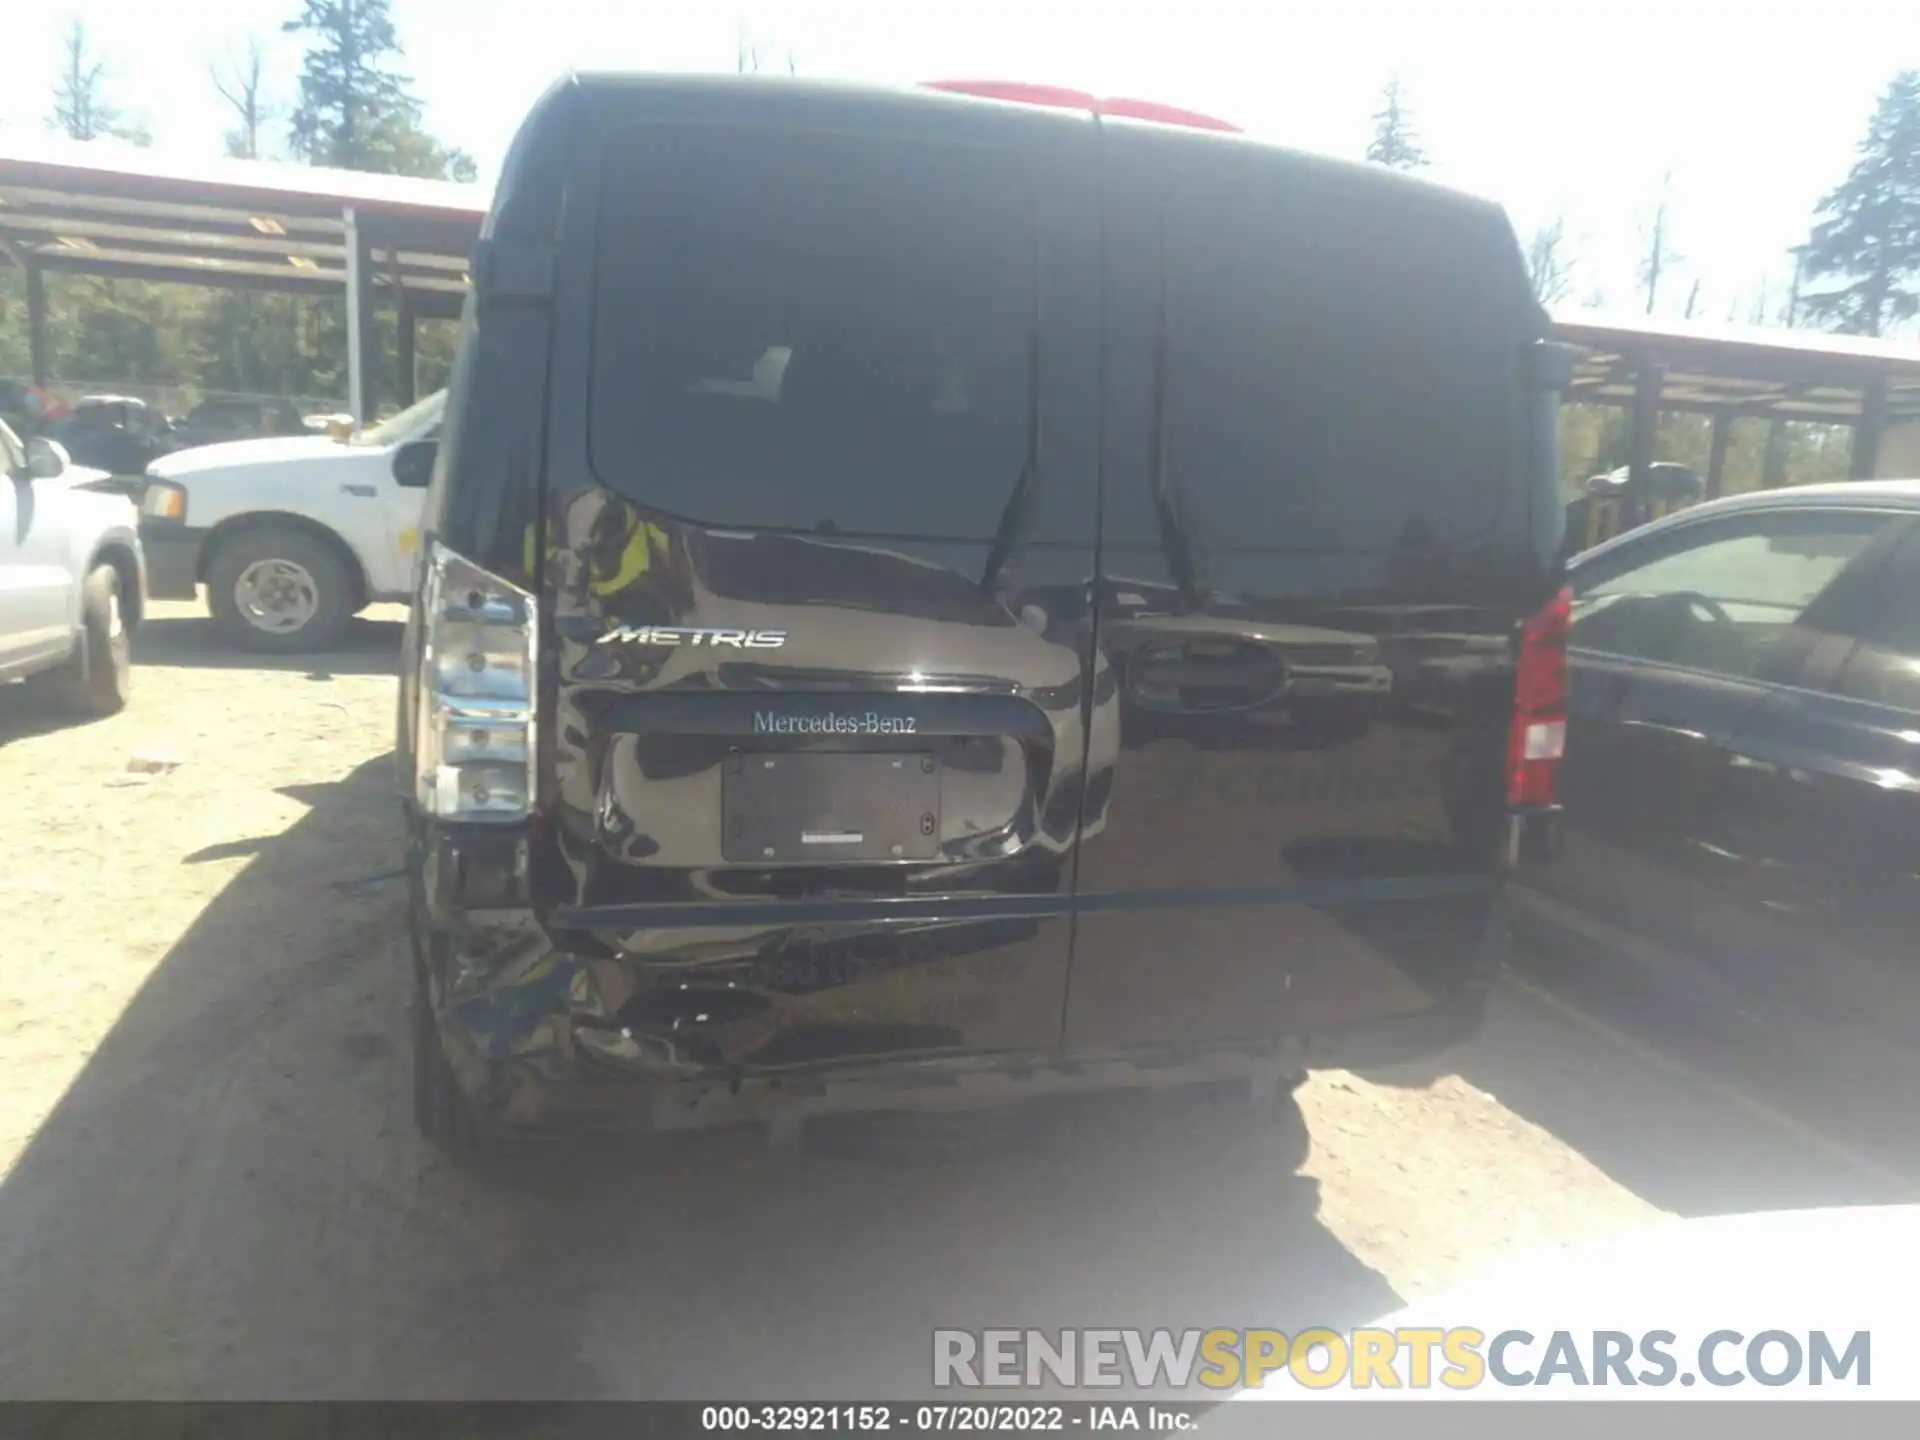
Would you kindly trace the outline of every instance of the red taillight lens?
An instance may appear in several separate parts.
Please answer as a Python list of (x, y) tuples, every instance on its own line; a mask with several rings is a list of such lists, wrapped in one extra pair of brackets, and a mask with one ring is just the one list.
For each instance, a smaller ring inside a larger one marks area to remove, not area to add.
[(1242, 128), (1219, 118), (1151, 101), (1126, 98), (1101, 99), (1087, 92), (1060, 87), (1022, 82), (960, 79), (921, 82), (925, 88), (1006, 101), (1059, 108), (1080, 109), (1100, 115), (1239, 134)]
[(1523, 626), (1517, 665), (1515, 697), (1508, 747), (1507, 780), (1509, 806), (1520, 808), (1547, 806), (1554, 802), (1558, 767), (1564, 754), (1567, 716), (1568, 677), (1566, 647), (1571, 615), (1571, 590), (1564, 587), (1548, 604), (1528, 619)]
[(1112, 98), (1100, 102), (1100, 113), (1117, 118), (1129, 118), (1170, 125), (1209, 130), (1225, 133), (1242, 133), (1241, 127), (1216, 117), (1156, 102), (1125, 98)]
[(1098, 111), (1100, 101), (1090, 93), (1069, 88), (1024, 82), (964, 79), (924, 81), (923, 87), (953, 93), (1020, 103), (1093, 111)]

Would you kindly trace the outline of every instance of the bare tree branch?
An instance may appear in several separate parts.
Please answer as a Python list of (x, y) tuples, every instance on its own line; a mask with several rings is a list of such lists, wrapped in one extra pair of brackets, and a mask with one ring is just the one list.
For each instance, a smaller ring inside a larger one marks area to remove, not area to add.
[(1655, 312), (1661, 278), (1685, 258), (1674, 250), (1671, 240), (1670, 198), (1672, 175), (1670, 170), (1662, 179), (1658, 200), (1650, 223), (1643, 231), (1647, 248), (1642, 259), (1639, 276), (1644, 298), (1645, 313), (1651, 317)]
[(264, 100), (264, 52), (257, 38), (250, 38), (243, 56), (209, 64), (209, 76), (216, 90), (235, 112), (236, 128), (228, 133), (226, 140), (228, 154), (236, 158), (261, 159), (261, 132), (272, 116)]
[(101, 96), (107, 65), (92, 52), (85, 24), (77, 15), (70, 18), (62, 43), (63, 51), (62, 68), (56, 81), (54, 107), (48, 119), (49, 126), (78, 141), (90, 141), (112, 132), (119, 116)]
[[(752, 33), (746, 22), (742, 20), (739, 25), (736, 43), (736, 72), (742, 74), (755, 74), (761, 72), (765, 63), (771, 59), (770, 53)], [(786, 73), (790, 75), (797, 75), (797, 63), (791, 46), (781, 46), (781, 55)]]
[(1556, 217), (1553, 221), (1535, 231), (1529, 243), (1527, 257), (1530, 280), (1536, 298), (1542, 306), (1550, 307), (1565, 299), (1573, 288), (1576, 263), (1570, 254), (1565, 235), (1564, 217)]

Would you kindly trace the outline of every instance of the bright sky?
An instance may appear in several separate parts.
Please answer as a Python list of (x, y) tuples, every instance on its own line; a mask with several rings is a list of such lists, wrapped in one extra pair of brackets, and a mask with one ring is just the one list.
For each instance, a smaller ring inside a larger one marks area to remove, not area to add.
[[(731, 72), (742, 26), (770, 50), (790, 45), (803, 74), (900, 82), (966, 76), (1039, 80), (1187, 105), (1232, 119), (1259, 135), (1301, 148), (1358, 157), (1387, 75), (1398, 72), (1438, 178), (1503, 200), (1522, 235), (1560, 214), (1579, 249), (1575, 301), (1631, 305), (1643, 227), (1669, 171), (1673, 244), (1685, 260), (1660, 308), (1676, 314), (1695, 278), (1702, 282), (1701, 316), (1722, 321), (1765, 281), (1781, 293), (1816, 199), (1843, 177), (1877, 95), (1898, 67), (1920, 67), (1920, 30), (1903, 0), (1788, 0), (1762, 6), (1622, 0), (1602, 3), (1382, 0), (1173, 0), (1151, 5), (1118, 0), (678, 0), (392, 0), (401, 41), (433, 132), (475, 153), (489, 181), (524, 109), (567, 67)], [(73, 0), (27, 7), (6, 21), (9, 83), (0, 89), (0, 134), (43, 127), (68, 14), (80, 15), (109, 66), (109, 98), (150, 125), (157, 149), (216, 154), (231, 117), (206, 77), (208, 62), (239, 51), (251, 34), (269, 43), (271, 96), (284, 111), (294, 99), (298, 44), (278, 31), (300, 0), (224, 0), (182, 26), (179, 8), (146, 0)]]

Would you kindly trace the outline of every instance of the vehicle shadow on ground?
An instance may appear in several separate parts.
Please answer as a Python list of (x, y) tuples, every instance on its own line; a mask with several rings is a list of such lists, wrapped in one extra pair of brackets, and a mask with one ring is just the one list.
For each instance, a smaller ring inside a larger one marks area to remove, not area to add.
[[(1920, 1172), (1889, 1154), (1851, 1145), (1835, 1134), (1833, 1097), (1752, 1083), (1755, 1067), (1766, 1067), (1769, 1057), (1753, 1052), (1753, 1037), (1675, 1003), (1673, 996), (1601, 969), (1586, 955), (1527, 954), (1518, 955), (1495, 990), (1485, 1025), (1473, 1044), (1428, 1064), (1382, 1069), (1366, 1077), (1379, 1083), (1420, 1087), (1449, 1072), (1495, 1097), (1502, 1106), (1552, 1134), (1648, 1203), (1685, 1217), (1816, 1206), (1904, 1203), (1920, 1200)], [(1853, 1109), (1897, 1102), (1897, 1097), (1859, 1093), (1839, 1101)]]
[(60, 706), (34, 685), (26, 683), (0, 684), (0, 746), (14, 741), (81, 727), (96, 722), (93, 718), (76, 715)]
[(713, 1135), (669, 1143), (563, 1140), (528, 1145), (490, 1166), (457, 1168), (424, 1147), (409, 1125), (403, 889), (387, 756), (339, 783), (289, 789), (310, 811), (262, 847), (155, 968), (0, 1186), (0, 1393), (12, 1398), (905, 1398), (928, 1391), (935, 1327), (1352, 1326), (1395, 1307), (1399, 1297), (1318, 1223), (1316, 1186), (1296, 1173), (1280, 1132), (1084, 1125), (1070, 1143), (985, 1148), (945, 1164), (897, 1163), (886, 1154), (782, 1156), (749, 1135)]
[(338, 642), (321, 654), (273, 655), (235, 649), (219, 635), (210, 619), (204, 617), (160, 616), (147, 619), (136, 632), (134, 653), (136, 692), (140, 666), (282, 671), (322, 681), (335, 675), (394, 675), (404, 622), (363, 617), (352, 619)]

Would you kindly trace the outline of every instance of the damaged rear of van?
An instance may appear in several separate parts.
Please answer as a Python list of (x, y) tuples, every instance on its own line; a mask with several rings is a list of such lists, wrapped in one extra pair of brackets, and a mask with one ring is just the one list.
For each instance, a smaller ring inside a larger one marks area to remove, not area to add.
[(411, 873), (417, 1112), (427, 1134), (454, 1145), (513, 1127), (604, 1121), (660, 1129), (749, 1121), (787, 1131), (817, 1113), (984, 1105), (1061, 1090), (1226, 1080), (1270, 1096), (1313, 1066), (1393, 1062), (1444, 1047), (1475, 1028), (1502, 938), (1502, 877), (1552, 846), (1565, 683), (1555, 411), (1565, 369), (1499, 208), (1405, 176), (1266, 146), (1195, 117), (999, 86), (877, 90), (795, 81), (575, 75), (548, 92), (513, 146), (476, 254), (402, 662), (399, 736)]

